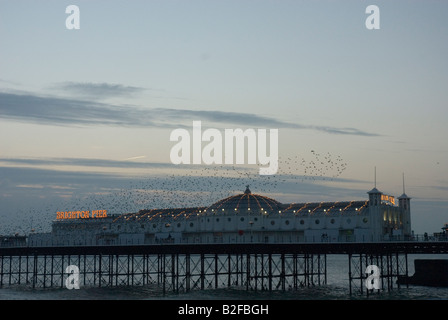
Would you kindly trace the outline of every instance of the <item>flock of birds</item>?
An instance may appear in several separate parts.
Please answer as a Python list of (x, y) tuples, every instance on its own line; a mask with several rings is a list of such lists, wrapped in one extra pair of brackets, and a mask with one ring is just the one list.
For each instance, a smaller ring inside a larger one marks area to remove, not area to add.
[(288, 157), (282, 161), (280, 158), (279, 163), (279, 168), (283, 175), (298, 175), (298, 166), (303, 167), (303, 173), (301, 176), (301, 181), (308, 180), (332, 180), (342, 175), (342, 173), (346, 170), (348, 165), (340, 155), (333, 156), (328, 152), (325, 154), (321, 154), (311, 149), (311, 159), (308, 160), (298, 155), (292, 157)]
[(340, 155), (334, 156), (329, 153), (323, 154), (311, 150), (307, 157), (297, 155), (288, 157), (279, 158), (279, 169), (276, 175), (259, 175), (258, 166), (252, 166), (238, 167), (229, 165), (201, 166), (195, 167), (187, 172), (183, 169), (178, 169), (167, 175), (154, 175), (147, 178), (130, 180), (128, 185), (118, 190), (111, 188), (107, 191), (107, 186), (101, 186), (102, 192), (93, 192), (83, 195), (73, 196), (69, 199), (62, 199), (57, 203), (53, 203), (39, 210), (35, 208), (16, 216), (14, 226), (1, 225), (0, 234), (27, 234), (32, 230), (36, 232), (49, 232), (51, 227), (51, 221), (55, 219), (57, 211), (64, 210), (107, 210), (108, 214), (120, 214), (137, 212), (144, 209), (187, 208), (211, 205), (217, 201), (232, 195), (244, 192), (246, 185), (250, 185), (251, 190), (256, 193), (266, 195), (278, 192), (287, 184), (290, 191), (292, 185), (297, 185), (296, 192), (299, 193), (301, 183), (337, 179), (347, 168), (347, 164)]

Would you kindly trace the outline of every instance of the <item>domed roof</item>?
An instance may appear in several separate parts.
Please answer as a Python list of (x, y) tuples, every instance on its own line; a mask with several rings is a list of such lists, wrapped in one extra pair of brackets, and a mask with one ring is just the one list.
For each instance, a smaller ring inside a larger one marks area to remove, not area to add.
[(228, 197), (219, 201), (218, 201), (207, 208), (206, 211), (209, 214), (217, 213), (216, 214), (222, 213), (226, 214), (233, 213), (247, 213), (256, 215), (257, 214), (264, 214), (277, 213), (282, 210), (281, 203), (275, 200), (268, 197), (263, 196), (256, 194), (252, 194), (248, 185), (244, 193)]

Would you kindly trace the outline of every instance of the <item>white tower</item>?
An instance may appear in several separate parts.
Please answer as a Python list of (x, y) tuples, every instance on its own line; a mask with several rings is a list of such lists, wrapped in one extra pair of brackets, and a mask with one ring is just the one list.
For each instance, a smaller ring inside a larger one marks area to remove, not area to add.
[(403, 233), (404, 236), (407, 237), (411, 236), (412, 232), (411, 225), (410, 206), (410, 202), (411, 198), (407, 196), (405, 192), (404, 173), (403, 174), (403, 194), (398, 198), (399, 202), (399, 207), (400, 207), (402, 211)]
[(374, 188), (368, 192), (369, 198), (369, 216), (371, 231), (372, 241), (381, 241), (382, 239), (383, 219), (383, 215), (381, 211), (381, 199), (382, 193), (376, 187), (376, 167), (375, 170)]

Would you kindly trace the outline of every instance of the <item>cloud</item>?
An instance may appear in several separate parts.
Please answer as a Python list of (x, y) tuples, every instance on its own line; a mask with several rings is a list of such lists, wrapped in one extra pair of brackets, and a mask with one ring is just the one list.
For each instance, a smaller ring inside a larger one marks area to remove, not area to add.
[(41, 124), (62, 125), (113, 125), (117, 126), (133, 124), (136, 125), (138, 120), (132, 114), (122, 107), (113, 107), (105, 104), (69, 99), (65, 99), (53, 97), (41, 97), (33, 95), (6, 93), (0, 93), (0, 116), (11, 119), (25, 122), (29, 122)]
[(174, 167), (179, 168), (183, 167), (187, 168), (189, 165), (181, 166), (169, 163), (149, 162), (135, 162), (123, 160), (119, 161), (115, 160), (100, 159), (82, 158), (0, 158), (0, 163), (4, 163), (15, 166), (73, 166), (111, 168), (172, 168)]
[(294, 128), (300, 128), (299, 126), (274, 119), (253, 114), (232, 112), (217, 111), (197, 110), (176, 109), (164, 108), (155, 108), (154, 112), (164, 119), (175, 119), (187, 121), (198, 120), (216, 123), (221, 123), (260, 127), (281, 128), (285, 128), (289, 127)]
[(109, 98), (120, 97), (131, 97), (146, 90), (147, 89), (139, 87), (131, 86), (126, 86), (119, 84), (100, 83), (78, 82), (64, 82), (62, 83), (58, 83), (51, 88), (54, 89), (59, 90), (69, 94), (73, 94), (78, 97), (85, 98), (93, 100), (100, 100)]
[(2, 186), (8, 188), (12, 186), (25, 185), (40, 185), (44, 186), (50, 184), (54, 184), (62, 186), (74, 185), (78, 184), (85, 185), (95, 185), (95, 181), (101, 180), (102, 182), (110, 184), (115, 180), (124, 181), (127, 179), (121, 176), (108, 173), (104, 173), (61, 170), (44, 169), (40, 168), (6, 167), (0, 167), (0, 177), (6, 184)]
[(370, 133), (354, 128), (341, 128), (325, 126), (305, 125), (303, 124), (286, 122), (271, 118), (261, 116), (254, 114), (218, 111), (190, 110), (169, 109), (155, 108), (156, 113), (167, 118), (173, 118), (189, 120), (194, 119), (200, 119), (212, 122), (217, 122), (232, 123), (240, 125), (251, 126), (277, 128), (302, 129), (306, 129), (319, 131), (334, 134), (354, 135), (365, 136), (378, 136), (378, 134)]
[(193, 120), (207, 121), (219, 126), (226, 124), (241, 126), (272, 128), (305, 129), (318, 131), (333, 134), (364, 136), (378, 136), (378, 134), (371, 133), (354, 128), (342, 128), (327, 126), (306, 125), (297, 123), (281, 121), (274, 118), (254, 114), (222, 111), (153, 108), (148, 108), (114, 105), (91, 101), (44, 96), (38, 96), (33, 94), (0, 92), (0, 117), (18, 121), (42, 124), (72, 126), (107, 126), (169, 128), (190, 128)]

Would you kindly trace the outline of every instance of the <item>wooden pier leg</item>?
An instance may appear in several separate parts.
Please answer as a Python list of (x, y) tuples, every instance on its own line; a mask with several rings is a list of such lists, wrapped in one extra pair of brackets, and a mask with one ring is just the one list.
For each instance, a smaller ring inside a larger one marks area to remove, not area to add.
[(231, 286), (231, 278), (232, 274), (231, 261), (231, 257), (232, 257), (230, 253), (227, 256), (228, 260), (227, 269), (228, 273), (228, 277), (227, 286), (229, 289)]
[(324, 254), (324, 265), (325, 263), (324, 268), (324, 283), (326, 286), (327, 282), (327, 256), (328, 255)]
[(37, 259), (38, 257), (36, 253), (35, 252), (33, 259), (33, 273), (32, 288), (34, 289), (37, 283), (37, 271), (38, 273)]
[(3, 286), (3, 282), (4, 268), (4, 256), (1, 256), (0, 258), (1, 262), (0, 267), (0, 288), (4, 287)]
[(51, 268), (50, 277), (50, 287), (53, 287), (53, 283), (54, 269), (54, 256), (52, 253), (51, 258), (51, 263), (50, 270)]
[(191, 275), (190, 266), (190, 254), (187, 253), (185, 256), (186, 272), (186, 291), (189, 292), (190, 290)]
[(285, 263), (285, 254), (283, 253), (281, 253), (281, 285), (282, 291), (285, 291), (286, 285), (286, 280)]
[(9, 257), (9, 277), (8, 284), (11, 285), (12, 281), (12, 261), (13, 259), (11, 254)]
[(352, 272), (351, 268), (352, 262), (352, 254), (350, 253), (348, 254), (349, 262), (349, 294), (352, 295)]
[(268, 256), (268, 284), (269, 290), (271, 293), (272, 289), (272, 283), (273, 279), (272, 270), (272, 253), (269, 253)]
[(176, 283), (176, 278), (177, 276), (175, 268), (176, 267), (175, 263), (177, 255), (178, 254), (171, 254), (171, 281), (172, 291), (175, 292), (179, 292), (177, 291), (178, 289)]
[[(29, 254), (27, 254), (26, 257), (26, 270), (25, 283), (28, 284), (29, 282), (28, 275), (29, 277)], [(1, 287), (3, 281), (2, 280), (1, 278), (0, 282), (1, 280), (0, 287)], [(3, 265), (2, 266), (2, 271), (3, 269)], [(1, 277), (3, 278), (3, 274)], [(1, 260), (3, 261), (3, 259)], [(3, 264), (3, 262), (1, 263)]]
[[(405, 276), (407, 280), (408, 277), (408, 260), (407, 253), (405, 253)], [(409, 288), (409, 281), (406, 281), (406, 287)]]
[(254, 280), (254, 290), (257, 291), (258, 283), (258, 278), (259, 280), (258, 273), (258, 266), (257, 255), (255, 252), (254, 257), (254, 272), (253, 276)]
[(247, 254), (246, 257), (246, 289), (248, 292), (250, 285), (250, 254)]
[(203, 253), (201, 253), (200, 258), (201, 270), (200, 275), (201, 273), (201, 290), (204, 290), (205, 286), (205, 268), (204, 264), (205, 262), (204, 260), (205, 258)]
[(218, 287), (218, 277), (219, 273), (218, 268), (218, 256), (219, 258), (218, 254), (215, 254), (214, 257), (214, 272), (215, 280), (214, 278), (215, 282), (215, 289), (219, 288)]
[(20, 282), (21, 278), (21, 260), (22, 256), (20, 255), (19, 254), (18, 270), (18, 283), (20, 286), (21, 280)]
[(99, 263), (98, 278), (99, 278), (98, 285), (100, 288), (102, 284), (102, 255), (100, 254), (98, 255)]

